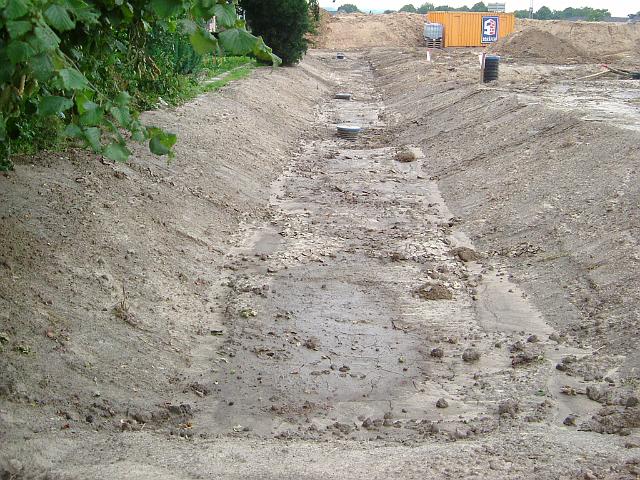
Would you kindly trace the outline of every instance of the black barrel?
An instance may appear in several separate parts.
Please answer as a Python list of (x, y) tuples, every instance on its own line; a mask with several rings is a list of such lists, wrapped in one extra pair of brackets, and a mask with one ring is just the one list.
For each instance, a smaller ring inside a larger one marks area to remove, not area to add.
[(485, 58), (483, 76), (483, 82), (488, 82), (497, 80), (499, 75), (499, 69), (500, 57), (496, 55), (487, 55)]

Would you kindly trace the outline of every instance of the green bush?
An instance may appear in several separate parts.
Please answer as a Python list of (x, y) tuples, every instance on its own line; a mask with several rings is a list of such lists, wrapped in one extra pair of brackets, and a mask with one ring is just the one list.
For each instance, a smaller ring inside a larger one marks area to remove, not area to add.
[(270, 46), (275, 54), (279, 56), (285, 65), (291, 65), (299, 62), (307, 51), (308, 42), (305, 37), (311, 28), (308, 4), (306, 0), (241, 0), (240, 5), (245, 11), (247, 22), (253, 34), (262, 37)]

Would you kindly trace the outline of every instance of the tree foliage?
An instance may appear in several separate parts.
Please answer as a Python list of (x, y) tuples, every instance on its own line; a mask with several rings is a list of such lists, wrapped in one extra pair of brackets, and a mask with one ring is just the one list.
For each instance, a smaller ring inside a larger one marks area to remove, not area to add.
[(399, 12), (416, 13), (417, 13), (417, 11), (414, 5), (410, 4), (407, 4), (400, 8)]
[[(126, 161), (130, 154), (125, 136), (137, 141), (147, 141), (152, 152), (159, 155), (172, 155), (177, 136), (154, 127), (142, 125), (131, 103), (131, 97), (126, 88), (107, 93), (101, 88), (99, 72), (107, 68), (117, 71), (122, 64), (133, 65), (139, 79), (152, 77), (159, 69), (154, 60), (148, 53), (147, 43), (153, 31), (162, 36), (163, 32), (178, 33), (188, 38), (195, 55), (179, 68), (194, 69), (198, 62), (197, 55), (213, 52), (217, 53), (250, 54), (263, 61), (278, 63), (278, 59), (260, 38), (250, 34), (236, 12), (235, 0), (93, 0), (0, 0), (0, 169), (10, 170), (11, 122), (25, 114), (58, 119), (66, 124), (65, 135), (79, 140), (94, 151), (117, 161)], [(221, 29), (212, 35), (205, 27), (205, 22), (215, 16)]]
[(280, 57), (285, 65), (291, 65), (297, 63), (306, 53), (308, 43), (305, 37), (311, 28), (309, 12), (309, 6), (306, 0), (241, 0), (240, 4), (245, 11), (247, 22), (253, 33), (260, 35), (272, 47), (274, 52)]
[(417, 12), (421, 14), (425, 14), (436, 9), (433, 3), (427, 3), (429, 2), (422, 4), (417, 10)]
[[(532, 18), (540, 20), (576, 20), (599, 21), (605, 21), (611, 17), (611, 13), (606, 9), (596, 9), (589, 7), (583, 7), (579, 8), (569, 7), (562, 10), (551, 10), (548, 6), (543, 6), (533, 13)], [(528, 10), (519, 10), (513, 13), (519, 18), (529, 18), (531, 14)]]
[(360, 12), (360, 11), (356, 5), (352, 4), (344, 4), (339, 7), (338, 6), (337, 12), (342, 13), (356, 13)]
[(488, 12), (488, 8), (486, 4), (482, 1), (475, 4), (471, 7), (471, 11), (474, 12)]
[(548, 7), (544, 6), (543, 6), (535, 13), (535, 18), (542, 20), (547, 20), (553, 18), (553, 12)]
[(315, 22), (321, 21), (320, 20), (320, 6), (318, 0), (309, 0), (309, 11), (311, 15)]
[[(577, 20), (602, 21), (612, 17), (608, 9), (594, 9), (590, 7), (575, 8), (571, 7), (561, 10), (553, 10), (543, 5), (538, 11), (534, 13), (532, 18), (543, 20), (553, 19), (568, 20)], [(445, 5), (436, 6), (432, 10), (440, 11), (483, 12), (488, 11), (488, 7), (484, 2), (480, 1), (470, 8), (465, 5), (461, 7), (455, 8)], [(529, 18), (530, 14), (529, 10), (517, 10), (513, 12), (517, 18)], [(430, 4), (425, 4), (418, 9), (418, 13), (425, 13), (429, 11), (427, 6), (433, 6)]]

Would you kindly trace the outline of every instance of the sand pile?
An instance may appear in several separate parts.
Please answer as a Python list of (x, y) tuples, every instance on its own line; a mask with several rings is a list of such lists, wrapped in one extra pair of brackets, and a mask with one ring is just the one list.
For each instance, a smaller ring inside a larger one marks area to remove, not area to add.
[(581, 63), (587, 61), (587, 54), (568, 40), (564, 40), (548, 32), (536, 28), (532, 28), (517, 32), (513, 34), (503, 38), (488, 48), (489, 52), (498, 54), (507, 58), (522, 59), (531, 59), (539, 63), (562, 64), (570, 64)]
[(545, 21), (524, 19), (516, 19), (516, 31), (527, 30), (534, 28), (550, 33), (563, 40), (568, 41), (595, 59), (602, 60), (607, 56), (616, 55), (626, 56), (630, 55), (635, 57), (640, 50), (640, 23), (634, 24), (603, 22), (573, 22), (554, 20)]
[(423, 26), (426, 20), (424, 15), (403, 13), (369, 15), (360, 13), (340, 14), (322, 18), (318, 36), (314, 40), (314, 47), (321, 48), (347, 50), (352, 49), (376, 47), (412, 47), (424, 45), (423, 34)]

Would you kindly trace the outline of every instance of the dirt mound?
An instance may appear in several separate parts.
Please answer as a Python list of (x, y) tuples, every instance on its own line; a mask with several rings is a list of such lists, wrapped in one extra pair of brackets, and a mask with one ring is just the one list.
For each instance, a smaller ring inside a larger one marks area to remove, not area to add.
[(603, 22), (590, 22), (548, 21), (517, 19), (516, 24), (516, 31), (528, 30), (533, 28), (550, 33), (563, 40), (568, 41), (591, 57), (597, 57), (599, 61), (604, 57), (613, 55), (620, 56), (637, 56), (640, 49), (640, 24), (631, 24)]
[(423, 26), (425, 19), (424, 15), (403, 13), (372, 15), (355, 13), (353, 14), (341, 14), (322, 18), (318, 35), (315, 39), (314, 43), (317, 48), (339, 49), (344, 50), (375, 47), (412, 47), (424, 45), (423, 34)]
[(499, 54), (508, 58), (523, 59), (534, 59), (540, 63), (551, 63), (555, 64), (576, 63), (581, 63), (587, 59), (586, 53), (578, 48), (569, 41), (560, 38), (548, 32), (535, 28), (530, 28), (515, 33), (501, 39), (490, 47), (487, 51)]

